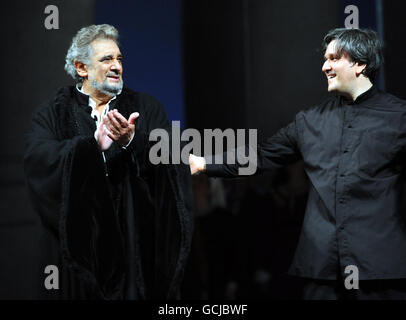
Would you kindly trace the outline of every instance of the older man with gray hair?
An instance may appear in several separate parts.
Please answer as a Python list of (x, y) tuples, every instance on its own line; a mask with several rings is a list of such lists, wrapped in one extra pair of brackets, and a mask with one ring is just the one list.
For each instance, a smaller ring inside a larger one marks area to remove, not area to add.
[(193, 230), (190, 176), (187, 166), (181, 165), (151, 165), (147, 155), (150, 148), (149, 133), (156, 128), (169, 129), (168, 121), (162, 106), (156, 99), (148, 95), (133, 91), (123, 85), (123, 58), (118, 45), (118, 31), (113, 26), (104, 24), (81, 28), (74, 38), (66, 56), (65, 71), (75, 79), (75, 86), (64, 87), (34, 112), (30, 131), (26, 135), (26, 146), (24, 162), (27, 183), (34, 206), (44, 226), (42, 270), (51, 263), (59, 268), (60, 290), (43, 291), (47, 298), (77, 299), (148, 299), (152, 298), (171, 299), (179, 297), (179, 290)]

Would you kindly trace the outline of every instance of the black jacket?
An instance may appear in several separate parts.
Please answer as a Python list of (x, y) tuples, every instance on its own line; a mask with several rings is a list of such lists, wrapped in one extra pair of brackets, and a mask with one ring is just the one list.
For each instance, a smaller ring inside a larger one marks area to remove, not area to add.
[[(359, 268), (359, 279), (377, 279), (406, 278), (406, 230), (404, 220), (405, 209), (402, 201), (406, 147), (406, 102), (389, 94), (383, 93), (373, 87), (351, 103), (339, 96), (333, 97), (319, 105), (297, 114), (294, 121), (258, 146), (258, 169), (256, 173), (281, 167), (299, 160), (303, 160), (310, 185), (308, 201), (300, 238), (294, 259), (289, 272), (298, 276), (323, 279), (336, 279), (338, 269), (344, 275), (345, 266), (353, 265)], [(207, 173), (212, 176), (232, 177), (238, 175), (238, 165), (207, 164)]]
[(38, 109), (34, 114), (30, 131), (26, 134), (26, 145), (24, 163), (27, 182), (34, 206), (47, 230), (42, 249), (48, 253), (54, 248), (53, 254), (44, 254), (43, 265), (56, 264), (61, 271), (60, 290), (56, 292), (47, 292), (46, 297), (74, 299), (124, 299), (177, 298), (186, 260), (189, 252), (193, 228), (191, 183), (189, 168), (183, 165), (151, 165), (147, 154), (150, 148), (149, 133), (156, 128), (170, 129), (162, 106), (153, 97), (124, 88), (121, 94), (111, 102), (110, 108), (115, 108), (127, 118), (133, 111), (141, 113), (136, 122), (136, 135), (126, 151), (115, 144), (105, 153), (106, 163), (94, 137), (95, 123), (90, 114), (91, 109), (88, 105), (88, 96), (81, 94), (73, 87), (66, 87), (59, 90), (53, 98)]

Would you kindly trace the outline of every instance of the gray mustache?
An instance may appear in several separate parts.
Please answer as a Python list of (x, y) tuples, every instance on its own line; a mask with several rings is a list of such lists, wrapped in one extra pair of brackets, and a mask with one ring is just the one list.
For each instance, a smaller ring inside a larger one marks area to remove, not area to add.
[(106, 74), (106, 77), (111, 76), (115, 76), (122, 77), (118, 74), (116, 73), (110, 73)]

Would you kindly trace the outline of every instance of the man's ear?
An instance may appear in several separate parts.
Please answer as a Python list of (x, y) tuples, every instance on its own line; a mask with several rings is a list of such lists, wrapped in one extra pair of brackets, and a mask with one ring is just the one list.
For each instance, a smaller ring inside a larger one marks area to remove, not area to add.
[(88, 66), (82, 62), (78, 61), (79, 60), (74, 60), (74, 66), (76, 70), (78, 75), (83, 78), (87, 78), (88, 74)]
[(366, 67), (366, 64), (359, 64), (358, 62), (354, 64), (356, 75), (357, 77), (361, 75), (364, 71)]

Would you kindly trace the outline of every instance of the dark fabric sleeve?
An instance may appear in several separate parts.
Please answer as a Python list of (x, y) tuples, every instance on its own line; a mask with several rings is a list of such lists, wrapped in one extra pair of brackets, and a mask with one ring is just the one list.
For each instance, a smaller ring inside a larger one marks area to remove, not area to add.
[(25, 140), (24, 169), (27, 183), (35, 209), (39, 214), (44, 224), (58, 235), (59, 221), (58, 210), (61, 204), (62, 176), (65, 164), (68, 157), (77, 144), (81, 141), (93, 145), (92, 137), (77, 136), (71, 139), (59, 140), (56, 138), (55, 119), (52, 108), (44, 104), (38, 111), (34, 113), (30, 130), (25, 134)]
[(53, 107), (44, 107), (34, 114), (30, 131), (25, 136), (25, 147), (24, 166), (27, 183), (34, 206), (44, 225), (58, 237), (64, 263), (75, 272), (77, 276), (87, 282), (94, 292), (93, 297), (110, 297), (117, 293), (120, 285), (122, 270), (122, 245), (117, 222), (112, 205), (105, 177), (106, 170), (101, 152), (93, 135), (89, 136), (78, 135), (70, 139), (58, 139), (55, 128), (56, 118)]
[[(264, 171), (276, 169), (286, 165), (291, 164), (301, 159), (299, 147), (299, 137), (297, 125), (297, 119), (284, 128), (280, 129), (277, 133), (260, 144), (256, 146), (248, 145), (224, 153), (221, 157), (222, 163), (218, 163), (215, 158), (217, 156), (206, 157), (206, 174), (213, 177), (241, 177), (242, 173), (241, 169), (245, 167), (252, 166), (254, 170), (253, 174), (259, 174)], [(246, 156), (249, 160), (248, 164), (242, 165), (238, 158), (238, 154)], [(227, 160), (230, 152), (235, 160), (233, 164), (229, 164)], [(251, 158), (247, 156), (251, 154)]]

